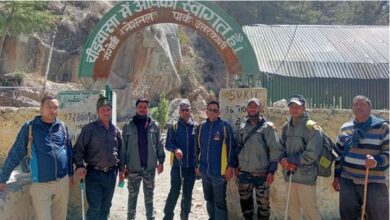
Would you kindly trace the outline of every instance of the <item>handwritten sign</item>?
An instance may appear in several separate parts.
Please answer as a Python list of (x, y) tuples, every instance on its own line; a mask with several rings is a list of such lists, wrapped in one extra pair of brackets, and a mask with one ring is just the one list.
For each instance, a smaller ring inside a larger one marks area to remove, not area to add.
[[(96, 103), (99, 97), (99, 94), (104, 94), (104, 91), (94, 90), (87, 90), (85, 91), (67, 91), (59, 93), (58, 97), (60, 104), (60, 111), (59, 115), (60, 119), (64, 121), (67, 126), (72, 139), (72, 143), (75, 144), (78, 136), (83, 126), (98, 119), (96, 108)], [(116, 125), (116, 97), (114, 92), (113, 97), (113, 115), (112, 122)]]
[(247, 115), (246, 111), (247, 101), (252, 98), (258, 98), (264, 107), (266, 107), (267, 99), (267, 90), (263, 88), (235, 88), (231, 89), (221, 89), (219, 96), (221, 114), (221, 118), (227, 121), (232, 125), (233, 129), (236, 129), (244, 120)]

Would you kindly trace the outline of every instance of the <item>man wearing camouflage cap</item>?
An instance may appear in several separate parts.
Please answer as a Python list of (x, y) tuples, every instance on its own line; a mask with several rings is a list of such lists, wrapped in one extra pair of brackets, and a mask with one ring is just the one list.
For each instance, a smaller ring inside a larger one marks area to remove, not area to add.
[[(76, 173), (81, 179), (85, 178), (86, 188), (86, 195), (88, 203), (87, 219), (107, 219), (109, 215), (112, 200), (115, 188), (118, 169), (123, 170), (123, 163), (119, 161), (121, 149), (122, 139), (118, 128), (112, 124), (111, 120), (112, 114), (112, 103), (105, 97), (101, 94), (96, 105), (98, 117), (99, 119), (84, 126), (78, 138), (74, 148), (74, 162), (76, 166)], [(85, 162), (87, 165), (85, 169)]]
[(253, 195), (253, 189), (256, 193), (257, 211), (257, 219), (267, 220), (270, 216), (270, 203), (269, 201), (270, 187), (274, 179), (274, 174), (277, 168), (279, 158), (282, 152), (282, 148), (277, 137), (274, 124), (268, 121), (261, 115), (262, 107), (260, 101), (256, 98), (251, 98), (247, 104), (247, 114), (246, 122), (242, 123), (236, 133), (236, 140), (238, 151), (239, 175), (239, 181), (238, 188), (240, 196), (241, 210), (245, 219), (252, 220), (254, 212)]

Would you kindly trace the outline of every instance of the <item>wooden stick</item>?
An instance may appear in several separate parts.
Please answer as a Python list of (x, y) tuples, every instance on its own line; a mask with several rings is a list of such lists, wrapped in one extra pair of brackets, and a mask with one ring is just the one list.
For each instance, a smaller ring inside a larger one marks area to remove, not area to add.
[(365, 220), (364, 219), (366, 204), (367, 192), (368, 180), (369, 168), (366, 168), (365, 175), (364, 189), (363, 202), (361, 214), (361, 220)]

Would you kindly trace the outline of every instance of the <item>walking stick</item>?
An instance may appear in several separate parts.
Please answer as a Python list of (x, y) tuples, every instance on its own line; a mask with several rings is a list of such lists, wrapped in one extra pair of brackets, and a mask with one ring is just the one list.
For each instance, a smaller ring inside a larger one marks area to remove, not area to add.
[(81, 198), (82, 212), (82, 220), (85, 220), (85, 214), (84, 199), (85, 187), (85, 183), (84, 178), (81, 178), (80, 181)]
[(285, 216), (284, 220), (287, 220), (288, 218), (289, 201), (290, 197), (291, 186), (292, 180), (292, 172), (288, 171), (287, 173), (289, 176), (288, 192), (287, 197), (286, 207), (285, 212)]
[(363, 202), (361, 214), (361, 220), (364, 220), (365, 210), (366, 206), (367, 192), (368, 180), (369, 168), (366, 168), (365, 172), (365, 176), (364, 189)]

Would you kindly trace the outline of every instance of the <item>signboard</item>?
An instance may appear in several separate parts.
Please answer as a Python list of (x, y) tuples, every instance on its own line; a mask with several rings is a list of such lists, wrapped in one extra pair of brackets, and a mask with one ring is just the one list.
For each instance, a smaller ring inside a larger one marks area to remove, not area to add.
[[(83, 126), (98, 119), (96, 108), (96, 103), (99, 97), (99, 94), (104, 94), (104, 91), (94, 90), (85, 90), (83, 91), (66, 91), (58, 93), (58, 99), (60, 103), (60, 111), (59, 115), (60, 119), (64, 121), (68, 128), (70, 133), (73, 145), (75, 144), (78, 136)], [(115, 126), (116, 122), (116, 94), (113, 92), (112, 99), (113, 106), (112, 110), (113, 114), (112, 121)]]
[(258, 98), (264, 107), (266, 107), (267, 99), (267, 90), (264, 88), (234, 88), (230, 89), (221, 89), (219, 96), (221, 114), (220, 117), (230, 123), (235, 130), (244, 120), (247, 114), (246, 111), (247, 101), (253, 97)]

